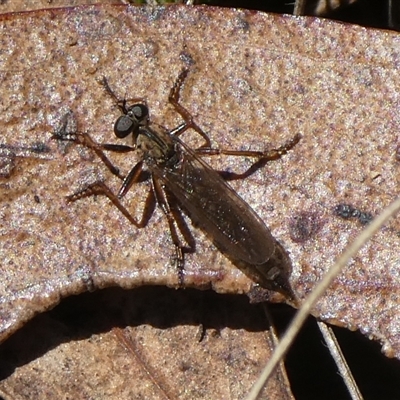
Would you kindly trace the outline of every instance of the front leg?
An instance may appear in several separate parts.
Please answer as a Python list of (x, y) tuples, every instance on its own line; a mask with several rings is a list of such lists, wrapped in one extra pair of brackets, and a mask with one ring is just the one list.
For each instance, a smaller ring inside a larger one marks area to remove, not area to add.
[(195, 130), (199, 135), (203, 137), (206, 143), (204, 147), (211, 147), (211, 141), (207, 134), (194, 122), (192, 117), (189, 111), (184, 107), (180, 103), (180, 95), (182, 87), (186, 79), (189, 72), (189, 69), (184, 69), (179, 75), (173, 87), (171, 88), (169, 96), (169, 101), (173, 106), (178, 113), (180, 114), (184, 121), (180, 126), (172, 131), (174, 135), (178, 136), (190, 128)]
[(123, 180), (125, 176), (121, 174), (118, 168), (114, 166), (107, 156), (105, 155), (104, 151), (110, 151), (120, 153), (125, 153), (130, 152), (135, 150), (135, 147), (123, 145), (113, 144), (104, 144), (98, 143), (92, 139), (90, 135), (86, 132), (66, 133), (64, 131), (60, 131), (53, 134), (52, 139), (64, 141), (69, 141), (88, 148), (94, 151), (106, 166), (112, 174)]
[(104, 182), (98, 181), (75, 193), (71, 195), (67, 196), (67, 202), (74, 202), (80, 199), (93, 196), (102, 195), (106, 196), (132, 224), (138, 228), (142, 228), (147, 225), (154, 211), (156, 202), (153, 190), (149, 190), (142, 216), (140, 220), (136, 220), (133, 216), (122, 203), (118, 196), (113, 193), (110, 189)]

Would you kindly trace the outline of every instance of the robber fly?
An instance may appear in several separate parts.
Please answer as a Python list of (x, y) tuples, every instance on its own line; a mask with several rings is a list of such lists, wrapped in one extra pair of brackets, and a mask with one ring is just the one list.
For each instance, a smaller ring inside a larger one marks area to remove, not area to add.
[[(243, 174), (231, 174), (225, 177), (231, 179), (242, 179), (250, 175), (270, 160), (278, 159), (296, 145), (301, 137), (297, 135), (285, 145), (279, 148), (265, 152), (255, 151), (237, 151), (212, 148), (210, 139), (193, 120), (190, 114), (179, 102), (181, 89), (189, 71), (185, 69), (180, 74), (169, 94), (169, 101), (183, 118), (184, 123), (170, 131), (150, 121), (148, 108), (143, 100), (136, 100), (134, 104), (128, 105), (126, 100), (119, 100), (109, 86), (107, 80), (103, 77), (103, 84), (108, 93), (113, 97), (123, 114), (115, 121), (114, 132), (117, 138), (124, 138), (132, 134), (134, 146), (96, 143), (87, 133), (78, 133), (67, 135), (55, 135), (60, 140), (70, 140), (94, 150), (111, 172), (123, 181), (118, 194), (114, 194), (103, 182), (96, 182), (66, 198), (70, 202), (93, 195), (106, 195), (132, 224), (139, 228), (146, 227), (157, 203), (166, 216), (175, 250), (175, 258), (179, 273), (179, 282), (183, 283), (184, 253), (194, 250), (194, 241), (182, 226), (182, 218), (176, 206), (188, 215), (194, 224), (204, 231), (218, 248), (246, 271), (251, 271), (253, 276), (262, 286), (287, 293), (288, 268), (278, 253), (281, 249), (262, 220), (252, 209), (225, 181), (222, 173), (213, 170), (201, 157), (221, 154), (226, 155), (255, 157), (259, 160)], [(145, 207), (145, 211), (140, 221), (136, 220), (123, 204), (121, 200), (135, 182), (143, 181), (145, 171), (151, 184)], [(141, 152), (141, 159), (126, 176), (122, 175), (106, 156), (104, 151), (124, 152), (137, 151)], [(205, 141), (205, 145), (193, 150), (178, 137), (190, 127), (200, 134)], [(178, 233), (178, 228), (191, 248), (190, 251), (181, 244)]]

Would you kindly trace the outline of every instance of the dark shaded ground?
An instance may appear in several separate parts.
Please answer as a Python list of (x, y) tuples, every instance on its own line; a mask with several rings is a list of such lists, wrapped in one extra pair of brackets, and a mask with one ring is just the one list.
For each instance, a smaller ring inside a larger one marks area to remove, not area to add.
[[(210, 329), (218, 330), (227, 327), (252, 331), (266, 330), (269, 326), (261, 305), (251, 305), (246, 296), (219, 295), (211, 291), (183, 290), (175, 290), (162, 287), (144, 287), (134, 290), (124, 290), (117, 288), (112, 288), (70, 297), (64, 300), (51, 311), (39, 315), (0, 346), (0, 379), (6, 378), (19, 366), (23, 365), (36, 358), (65, 341), (76, 340), (89, 337), (94, 334), (108, 331), (114, 327), (134, 326), (145, 323), (160, 328), (167, 328), (178, 324), (203, 325), (205, 329), (205, 336)], [(319, 332), (314, 319), (310, 317), (287, 357), (286, 364), (293, 392), (297, 400), (328, 399), (350, 399), (348, 394)], [(400, 362), (395, 359), (391, 360), (381, 355), (379, 344), (368, 340), (359, 333), (338, 328), (334, 328), (348, 362), (363, 395), (366, 400), (380, 398), (388, 400), (400, 398), (400, 388), (398, 384), (400, 373)], [(293, 317), (295, 310), (283, 305), (268, 305), (275, 325), (281, 333)]]

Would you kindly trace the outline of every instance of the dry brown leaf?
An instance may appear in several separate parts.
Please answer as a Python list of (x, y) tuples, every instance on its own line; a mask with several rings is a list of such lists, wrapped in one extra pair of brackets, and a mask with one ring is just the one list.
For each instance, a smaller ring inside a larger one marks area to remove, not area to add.
[(2, 0), (0, 3), (0, 13), (13, 12), (33, 11), (36, 10), (56, 8), (65, 7), (70, 7), (82, 5), (99, 4), (116, 4), (120, 3), (122, 4), (125, 0), (28, 0), (30, 1), (22, 0)]
[[(201, 291), (175, 291), (159, 288), (141, 288), (134, 291), (123, 291), (115, 288), (96, 292), (89, 296), (72, 297), (49, 313), (42, 314), (10, 338), (0, 350), (0, 377), (7, 375), (17, 366), (17, 370), (0, 384), (0, 394), (6, 399), (25, 399), (33, 397), (43, 399), (65, 398), (128, 399), (136, 398), (161, 399), (243, 399), (270, 355), (272, 344), (262, 307), (250, 305), (244, 296), (223, 296), (210, 293), (205, 297)], [(262, 398), (275, 399), (292, 399), (284, 375), (278, 371), (275, 378), (267, 387)], [(199, 343), (200, 333), (199, 321), (204, 323), (206, 330), (203, 340)]]
[[(86, 199), (67, 206), (65, 196), (103, 176), (116, 191), (119, 185), (90, 152), (75, 146), (64, 146), (49, 139), (67, 114), (71, 123), (100, 141), (112, 141), (112, 125), (118, 112), (97, 81), (104, 75), (120, 96), (146, 97), (155, 121), (172, 128), (181, 120), (167, 103), (167, 93), (183, 66), (191, 64), (191, 73), (183, 94), (183, 103), (216, 143), (224, 147), (261, 149), (279, 146), (300, 131), (304, 138), (283, 160), (272, 163), (249, 179), (233, 185), (267, 223), (274, 235), (290, 253), (294, 268), (290, 282), (301, 300), (362, 226), (355, 220), (342, 220), (333, 213), (336, 204), (345, 203), (375, 215), (397, 195), (398, 61), (399, 57), (398, 34), (368, 29), (310, 18), (293, 18), (242, 11), (201, 7), (135, 8), (120, 6), (95, 6), (72, 9), (47, 11), (1, 17), (2, 38), (0, 67), (2, 140), (1, 225), (1, 338), (6, 338), (35, 314), (52, 307), (63, 297), (87, 290), (115, 285), (130, 288), (146, 284), (177, 286), (177, 275), (169, 260), (172, 248), (165, 221), (158, 209), (148, 228), (140, 231), (131, 226), (106, 199)], [(356, 258), (318, 304), (315, 315), (382, 340), (387, 355), (400, 356), (398, 303), (399, 263), (398, 223), (394, 222), (383, 230)], [(195, 231), (198, 253), (187, 258), (185, 285), (200, 288), (210, 287), (221, 293), (249, 293), (252, 282), (220, 255), (201, 232)], [(242, 170), (251, 165), (251, 160), (212, 160), (215, 166)], [(140, 207), (145, 192), (144, 188), (134, 188), (126, 203)], [(126, 171), (135, 160), (120, 157), (113, 160)]]
[[(13, 18), (13, 28), (8, 33), (24, 31), (18, 22), (23, 23), (32, 44), (42, 35), (56, 46), (54, 50), (36, 53), (22, 45), (11, 44), (9, 48), (18, 47), (18, 53), (4, 60), (3, 93), (5, 137), (10, 137), (3, 145), (5, 168), (2, 198), (4, 203), (4, 250), (5, 270), (3, 283), (5, 298), (13, 303), (12, 312), (4, 322), (5, 336), (34, 314), (56, 304), (60, 297), (95, 288), (116, 285), (130, 288), (146, 284), (161, 284), (178, 287), (178, 277), (174, 266), (170, 261), (172, 248), (166, 222), (158, 211), (147, 229), (139, 230), (133, 227), (104, 199), (80, 201), (71, 206), (66, 203), (65, 196), (100, 177), (110, 177), (91, 152), (50, 139), (67, 114), (69, 123), (89, 132), (98, 140), (110, 140), (113, 122), (119, 113), (97, 80), (106, 75), (112, 87), (122, 96), (128, 91), (147, 98), (155, 120), (171, 127), (176, 126), (181, 120), (167, 103), (167, 93), (185, 63), (196, 63), (184, 94), (183, 102), (190, 91), (201, 102), (190, 109), (196, 118), (205, 112), (204, 128), (209, 130), (214, 122), (216, 132), (224, 133), (229, 140), (226, 116), (213, 116), (211, 111), (222, 112), (217, 105), (218, 97), (226, 97), (223, 91), (213, 92), (218, 96), (207, 105), (203, 103), (205, 85), (213, 84), (213, 78), (193, 79), (202, 62), (189, 43), (183, 43), (179, 50), (173, 37), (178, 33), (174, 22), (163, 35), (154, 25), (144, 34), (143, 41), (139, 41), (138, 22), (144, 18), (155, 18), (162, 24), (162, 13), (180, 20), (185, 16), (186, 8), (149, 9), (118, 7), (85, 7), (80, 9), (45, 11)], [(196, 255), (188, 258), (185, 268), (185, 285), (200, 288), (212, 287), (221, 292), (249, 292), (253, 283), (226, 260), (200, 233), (195, 233), (199, 237)], [(127, 196), (132, 208), (143, 203), (146, 191), (142, 184)], [(249, 141), (244, 137), (243, 146), (265, 147), (245, 126), (241, 133), (250, 135)], [(15, 287), (9, 287), (15, 271), (22, 271), (21, 265), (29, 266)], [(134, 161), (131, 157), (120, 157), (114, 161), (127, 171)], [(31, 32), (28, 16), (37, 20), (38, 32)], [(275, 140), (278, 146), (291, 137), (289, 133)], [(16, 91), (24, 98), (12, 101)], [(21, 73), (16, 72), (19, 61), (23, 63)], [(110, 179), (115, 191), (120, 183)], [(129, 42), (138, 49), (125, 49)], [(62, 30), (56, 31), (57, 21), (61, 22)], [(249, 187), (250, 181), (236, 184)], [(228, 146), (230, 142), (221, 140), (222, 145)], [(182, 39), (186, 42), (185, 32), (181, 31)], [(28, 74), (24, 67), (31, 64)], [(199, 8), (197, 18), (203, 15)]]
[(326, 15), (330, 12), (339, 8), (348, 6), (356, 2), (358, 0), (347, 0), (343, 1), (339, 0), (317, 0), (316, 3), (314, 11), (314, 15), (316, 15), (321, 16)]

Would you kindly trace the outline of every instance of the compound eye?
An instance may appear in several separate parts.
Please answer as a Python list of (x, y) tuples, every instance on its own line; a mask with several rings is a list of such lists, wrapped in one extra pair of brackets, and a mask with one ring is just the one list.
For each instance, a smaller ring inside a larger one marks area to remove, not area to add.
[(125, 115), (121, 115), (116, 121), (114, 125), (114, 131), (115, 135), (119, 138), (124, 138), (133, 132), (133, 131), (137, 125), (138, 124), (129, 117)]
[(136, 118), (139, 123), (144, 121), (148, 119), (149, 113), (148, 107), (142, 104), (134, 104), (130, 109), (131, 114)]

